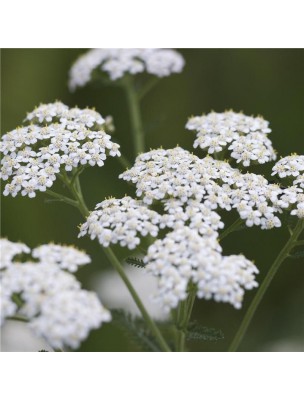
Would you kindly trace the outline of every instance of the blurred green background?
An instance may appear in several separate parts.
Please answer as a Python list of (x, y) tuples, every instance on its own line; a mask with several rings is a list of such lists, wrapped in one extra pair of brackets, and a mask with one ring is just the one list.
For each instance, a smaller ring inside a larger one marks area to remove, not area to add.
[[(249, 114), (261, 114), (269, 121), (272, 129), (271, 139), (279, 154), (284, 156), (294, 152), (303, 153), (304, 143), (303, 134), (304, 50), (282, 49), (180, 49), (186, 61), (184, 72), (162, 79), (144, 99), (142, 109), (146, 133), (147, 148), (163, 147), (170, 148), (177, 144), (191, 151), (194, 134), (184, 129), (188, 116), (214, 111), (221, 112), (229, 108)], [(57, 99), (70, 106), (94, 107), (104, 116), (112, 114), (116, 128), (114, 140), (121, 144), (122, 152), (131, 159), (133, 154), (126, 100), (120, 88), (90, 85), (73, 93), (68, 92), (67, 83), (68, 70), (77, 56), (83, 53), (85, 49), (3, 49), (2, 54), (1, 70), (2, 78), (1, 133), (5, 133), (21, 124), (26, 114), (40, 103), (51, 102)], [(31, 246), (51, 241), (72, 244), (84, 249), (93, 257), (93, 264), (80, 270), (79, 277), (88, 289), (98, 270), (110, 268), (97, 243), (85, 238), (77, 239), (78, 225), (83, 221), (77, 211), (64, 204), (46, 202), (42, 193), (34, 199), (22, 198), (2, 198), (2, 235), (13, 241), (21, 240)], [(261, 351), (304, 350), (304, 261), (292, 259), (285, 262), (273, 282), (256, 314), (240, 349), (244, 351)], [(222, 243), (226, 254), (244, 253), (249, 259), (254, 259), (261, 272), (258, 278), (260, 282), (287, 237), (286, 231), (282, 229), (265, 232), (254, 228), (231, 235)], [(224, 351), (228, 346), (254, 293), (250, 291), (246, 294), (242, 311), (235, 310), (232, 306), (208, 301), (197, 301), (194, 310), (194, 318), (207, 326), (221, 328), (225, 335), (225, 339), (215, 343), (188, 343), (191, 351)], [(85, 197), (90, 210), (98, 202), (111, 195), (119, 197), (127, 193), (132, 194), (132, 189), (117, 178), (123, 167), (114, 159), (109, 159), (104, 168), (88, 168), (81, 177)], [(79, 351), (137, 351), (116, 326), (106, 325), (100, 330), (94, 331)], [(258, 171), (264, 173), (270, 171), (267, 167)]]

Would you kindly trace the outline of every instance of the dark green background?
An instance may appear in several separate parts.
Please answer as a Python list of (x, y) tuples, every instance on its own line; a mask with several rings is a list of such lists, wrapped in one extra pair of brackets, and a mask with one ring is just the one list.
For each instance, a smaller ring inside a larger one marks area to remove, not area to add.
[[(281, 49), (181, 49), (186, 61), (184, 72), (161, 80), (144, 100), (142, 108), (146, 132), (147, 149), (162, 145), (165, 149), (178, 145), (191, 150), (195, 134), (185, 130), (184, 126), (189, 116), (209, 112), (213, 110), (220, 112), (231, 108), (249, 114), (260, 114), (270, 121), (272, 130), (271, 138), (280, 155), (287, 155), (294, 151), (303, 154), (303, 95), (304, 91), (303, 62), (303, 50)], [(124, 94), (119, 88), (91, 85), (70, 94), (67, 87), (67, 76), (70, 65), (85, 50), (73, 49), (3, 49), (2, 54), (1, 70), (2, 78), (1, 130), (3, 134), (21, 124), (25, 115), (40, 103), (51, 102), (58, 99), (70, 106), (94, 107), (104, 116), (110, 114), (114, 117), (116, 129), (114, 140), (119, 142), (125, 155), (132, 158), (129, 121)], [(46, 203), (43, 194), (34, 199), (16, 198), (2, 198), (2, 235), (13, 241), (21, 240), (31, 246), (51, 241), (62, 243), (75, 243), (78, 247), (86, 249), (93, 259), (93, 264), (85, 268), (78, 274), (87, 288), (93, 274), (101, 268), (108, 268), (108, 263), (95, 243), (86, 238), (77, 239), (77, 225), (83, 221), (77, 211), (64, 204)], [(301, 260), (288, 260), (280, 270), (267, 293), (253, 321), (240, 349), (244, 351), (271, 351), (275, 342), (282, 341), (295, 342), (294, 349), (304, 349), (304, 266)], [(231, 235), (222, 243), (226, 254), (243, 253), (250, 259), (254, 259), (261, 272), (258, 278), (260, 282), (287, 237), (286, 231), (282, 229), (265, 232), (254, 228)], [(228, 346), (253, 295), (253, 291), (246, 294), (243, 309), (237, 312), (232, 306), (208, 301), (197, 301), (194, 311), (194, 318), (206, 325), (221, 328), (225, 334), (225, 340), (215, 343), (192, 343), (188, 346), (195, 351), (224, 351)], [(83, 190), (90, 208), (108, 196), (122, 196), (133, 191), (123, 182), (116, 179), (122, 169), (118, 162), (110, 159), (104, 168), (88, 168), (82, 176)], [(109, 325), (93, 333), (80, 350), (87, 351), (122, 351), (135, 350), (118, 329)], [(258, 172), (269, 172), (267, 167)]]

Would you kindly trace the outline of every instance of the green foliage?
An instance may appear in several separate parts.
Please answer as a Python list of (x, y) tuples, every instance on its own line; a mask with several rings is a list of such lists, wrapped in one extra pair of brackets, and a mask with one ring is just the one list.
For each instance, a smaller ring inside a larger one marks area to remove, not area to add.
[(220, 330), (215, 328), (211, 328), (200, 325), (197, 321), (194, 321), (189, 324), (186, 334), (186, 339), (189, 340), (195, 340), (212, 341), (216, 341), (220, 340), (224, 338), (224, 333)]
[(129, 257), (125, 260), (129, 265), (134, 266), (138, 268), (145, 268), (145, 263), (141, 259), (133, 257)]
[(161, 351), (158, 345), (153, 336), (147, 328), (142, 318), (136, 317), (125, 311), (121, 309), (112, 309), (111, 312), (113, 319), (113, 321), (119, 328), (123, 330), (126, 336), (143, 351), (152, 351), (157, 352)]

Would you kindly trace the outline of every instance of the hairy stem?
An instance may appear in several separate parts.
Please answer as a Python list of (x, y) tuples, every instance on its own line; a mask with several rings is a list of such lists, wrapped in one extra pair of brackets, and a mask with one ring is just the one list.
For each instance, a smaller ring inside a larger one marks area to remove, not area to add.
[(290, 252), (296, 244), (297, 240), (304, 228), (304, 220), (299, 220), (289, 239), (284, 246), (271, 266), (267, 274), (259, 288), (249, 307), (246, 312), (241, 324), (228, 350), (228, 351), (232, 352), (236, 352), (243, 338), (254, 315), (270, 284), (278, 270), (281, 265), (288, 256)]

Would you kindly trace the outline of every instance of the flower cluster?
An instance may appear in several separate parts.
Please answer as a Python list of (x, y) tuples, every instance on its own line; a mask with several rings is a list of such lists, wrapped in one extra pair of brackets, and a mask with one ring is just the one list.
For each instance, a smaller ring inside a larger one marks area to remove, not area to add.
[(292, 180), (292, 185), (282, 190), (282, 195), (278, 201), (278, 206), (282, 208), (292, 208), (291, 215), (294, 215), (302, 219), (304, 218), (304, 155), (292, 155), (283, 158), (278, 161), (273, 168), (273, 171), (272, 175), (279, 175), (280, 178), (284, 178), (287, 180)]
[(199, 147), (208, 151), (209, 154), (217, 153), (226, 149), (230, 150), (230, 156), (235, 159), (237, 163), (240, 163), (247, 167), (253, 162), (262, 164), (276, 159), (276, 155), (271, 142), (266, 135), (272, 131), (268, 128), (269, 123), (261, 117), (252, 117), (239, 113), (230, 111), (222, 113), (217, 113), (213, 112), (206, 115), (191, 117), (186, 124), (187, 129), (197, 131), (197, 136), (193, 147)]
[(301, 182), (303, 180), (304, 172), (304, 155), (298, 155), (294, 154), (280, 159), (275, 165), (272, 170), (273, 171), (272, 175), (279, 175), (280, 178), (290, 177), (294, 178), (298, 178), (302, 178)]
[(107, 200), (97, 205), (96, 210), (90, 214), (86, 223), (82, 225), (80, 235), (89, 234), (93, 240), (96, 236), (103, 246), (118, 243), (134, 250), (140, 242), (139, 236), (149, 235), (156, 237), (162, 229), (166, 237), (157, 240), (148, 249), (148, 253), (144, 260), (147, 265), (147, 271), (157, 277), (159, 289), (157, 297), (166, 310), (176, 307), (179, 302), (186, 298), (189, 282), (196, 284), (198, 297), (227, 302), (239, 309), (245, 290), (258, 286), (253, 277), (258, 271), (254, 265), (243, 256), (222, 256), (220, 247), (217, 240), (219, 230), (225, 227), (218, 210), (222, 209), (230, 211), (235, 208), (248, 226), (259, 225), (263, 228), (279, 226), (280, 222), (274, 214), (278, 209), (273, 206), (272, 199), (277, 198), (280, 191), (278, 185), (270, 185), (264, 177), (253, 174), (243, 174), (237, 169), (232, 168), (228, 163), (208, 157), (202, 160), (182, 148), (178, 147), (168, 150), (160, 149), (141, 154), (137, 158), (133, 167), (119, 177), (136, 185), (136, 195), (143, 200), (136, 200), (129, 197)]
[(201, 175), (200, 168), (200, 160), (195, 156), (180, 147), (167, 150), (163, 149), (153, 150), (149, 152), (141, 154), (136, 158), (134, 166), (120, 175), (122, 179), (136, 184), (136, 195), (143, 198), (144, 203), (148, 204), (152, 204), (153, 200), (161, 200), (168, 196), (179, 198), (185, 202), (192, 197), (201, 198), (203, 191), (203, 187), (200, 183)]
[(144, 236), (149, 235), (156, 237), (158, 233), (158, 227), (161, 217), (157, 212), (150, 210), (140, 201), (127, 196), (122, 199), (112, 199), (106, 200), (96, 205), (95, 211), (90, 214), (85, 223), (81, 226), (79, 236), (83, 236), (88, 233), (92, 240), (97, 237), (102, 246), (107, 247), (111, 244), (119, 243), (122, 246), (126, 246), (130, 249), (134, 249), (140, 242), (138, 234)]
[(102, 322), (108, 322), (111, 318), (110, 313), (104, 309), (95, 293), (84, 290), (64, 290), (66, 291), (58, 292), (56, 296), (50, 296), (42, 303), (40, 315), (31, 322), (32, 329), (39, 335), (43, 337), (55, 348), (61, 347), (64, 345), (73, 348), (79, 347), (80, 342), (86, 339), (90, 330), (99, 328)]
[[(1, 252), (8, 250), (1, 266), (1, 324), (6, 318), (17, 314), (29, 320), (29, 325), (36, 334), (46, 339), (50, 345), (56, 348), (67, 346), (74, 348), (78, 347), (81, 341), (87, 337), (91, 329), (98, 328), (102, 323), (111, 320), (110, 313), (103, 307), (95, 294), (81, 289), (80, 284), (73, 275), (64, 270), (73, 271), (79, 266), (90, 262), (90, 258), (82, 252), (76, 249), (52, 244), (40, 246), (31, 252), (33, 258), (39, 258), (38, 262), (31, 261), (21, 262), (16, 261), (14, 257), (22, 252), (30, 253), (30, 249), (23, 244), (10, 242), (5, 239), (0, 239)], [(13, 297), (18, 296), (18, 301)]]
[(4, 135), (0, 143), (0, 151), (3, 155), (1, 162), (0, 179), (8, 181), (2, 194), (16, 196), (20, 191), (23, 196), (35, 197), (37, 191), (45, 191), (52, 186), (56, 178), (56, 174), (60, 173), (62, 169), (69, 172), (81, 166), (103, 166), (107, 156), (120, 156), (119, 145), (111, 141), (111, 137), (104, 131), (104, 120), (98, 112), (88, 109), (70, 108), (59, 102), (51, 104), (44, 104), (28, 114), (26, 120), (30, 125), (18, 128)]
[(221, 256), (221, 248), (215, 239), (199, 235), (196, 231), (185, 226), (166, 235), (165, 239), (159, 240), (149, 247), (147, 255), (144, 260), (147, 272), (158, 278), (158, 291), (155, 297), (167, 311), (177, 306), (180, 301), (186, 299), (188, 286), (191, 281), (197, 285), (197, 296), (201, 298), (230, 303), (236, 308), (240, 308), (245, 290), (252, 289), (258, 285), (254, 278), (258, 271), (254, 264), (242, 256)]
[(75, 62), (70, 71), (69, 84), (70, 90), (74, 90), (78, 87), (84, 86), (90, 81), (92, 72), (98, 68), (108, 74), (112, 81), (122, 78), (124, 74), (128, 73), (132, 75), (145, 72), (161, 77), (167, 76), (173, 73), (177, 73), (181, 72), (184, 66), (184, 58), (177, 52), (170, 49), (154, 49), (92, 49), (83, 55)]
[[(160, 149), (151, 151), (138, 156), (133, 167), (120, 175), (119, 177), (136, 185), (136, 195), (142, 200), (136, 200), (131, 198), (106, 200), (98, 205), (98, 210), (94, 211), (82, 227), (80, 235), (89, 233), (92, 239), (97, 237), (102, 245), (107, 246), (111, 243), (119, 243), (134, 250), (140, 241), (138, 235), (145, 235), (149, 233), (156, 237), (161, 229), (171, 231), (148, 248), (148, 253), (144, 260), (147, 264), (147, 270), (159, 278), (159, 289), (157, 297), (166, 310), (176, 307), (177, 303), (186, 298), (189, 282), (197, 285), (198, 297), (231, 303), (237, 308), (241, 306), (244, 290), (258, 286), (253, 277), (258, 271), (254, 265), (243, 256), (222, 256), (220, 247), (217, 241), (218, 231), (224, 227), (221, 217), (220, 209), (230, 211), (234, 208), (248, 227), (260, 226), (263, 230), (281, 226), (281, 222), (277, 215), (297, 203), (297, 209), (290, 212), (302, 218), (303, 212), (303, 190), (299, 187), (282, 188), (276, 184), (269, 183), (263, 176), (251, 173), (243, 173), (238, 169), (231, 167), (227, 162), (216, 160), (209, 156), (202, 160), (182, 148), (178, 147), (170, 150)], [(148, 224), (150, 231), (143, 227), (143, 220)], [(130, 242), (125, 241), (127, 237), (131, 238)], [(157, 212), (150, 209), (156, 207)]]
[(304, 219), (304, 193), (303, 189), (295, 185), (292, 186), (287, 188), (283, 190), (283, 194), (280, 199), (279, 202), (279, 206), (280, 204), (282, 208), (292, 208), (290, 214), (295, 216), (301, 219)]
[(164, 208), (165, 214), (162, 215), (161, 219), (160, 228), (164, 228), (166, 227), (175, 230), (181, 228), (185, 225), (189, 226), (192, 230), (197, 232), (205, 237), (211, 237), (216, 238), (218, 235), (218, 230), (223, 228), (224, 224), (221, 220), (220, 214), (212, 210), (203, 203), (195, 199), (189, 199), (187, 203), (184, 203), (178, 199), (171, 198), (166, 200), (162, 201)]
[(3, 238), (1, 239), (0, 240), (0, 270), (4, 268), (6, 268), (10, 266), (14, 257), (23, 253), (27, 254), (31, 251), (29, 247), (22, 243), (15, 243), (8, 240), (4, 238)]
[(91, 262), (90, 257), (84, 252), (79, 250), (72, 246), (59, 245), (55, 244), (45, 244), (33, 249), (32, 253), (33, 257), (39, 259), (39, 261), (53, 264), (54, 263), (58, 265), (62, 269), (66, 270), (70, 272), (76, 272), (79, 266), (87, 264)]
[[(283, 192), (278, 185), (270, 184), (264, 177), (254, 174), (243, 174), (237, 169), (231, 167), (227, 162), (215, 160), (211, 156), (201, 159), (181, 148), (177, 147), (169, 150), (160, 149), (151, 151), (138, 156), (133, 167), (121, 174), (120, 178), (136, 184), (136, 193), (138, 197), (142, 197), (144, 203), (150, 205), (155, 201), (164, 200), (167, 211), (171, 214), (176, 213), (170, 209), (170, 203), (175, 209), (177, 204), (166, 200), (174, 198), (188, 205), (191, 215), (197, 214), (195, 222), (191, 222), (192, 226), (200, 226), (200, 217), (204, 218), (201, 222), (208, 220), (200, 214), (206, 213), (206, 209), (212, 210), (223, 209), (229, 211), (235, 208), (238, 212), (241, 218), (245, 220), (247, 226), (260, 225), (262, 229), (268, 229), (280, 226), (280, 221), (275, 214), (281, 211), (281, 207), (277, 199)], [(202, 203), (205, 209), (203, 213), (198, 211), (197, 203)], [(195, 200), (196, 204), (191, 211), (191, 200)], [(223, 224), (216, 223), (217, 229), (223, 228)], [(165, 218), (172, 220), (173, 216)], [(218, 222), (220, 217), (216, 216)]]

